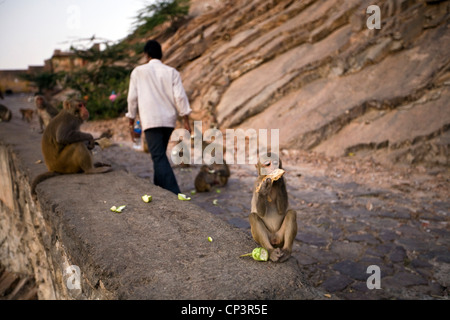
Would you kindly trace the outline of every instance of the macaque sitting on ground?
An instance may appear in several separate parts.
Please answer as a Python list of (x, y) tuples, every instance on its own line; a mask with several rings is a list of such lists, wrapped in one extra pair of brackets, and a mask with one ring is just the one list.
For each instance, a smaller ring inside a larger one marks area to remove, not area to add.
[(45, 129), (42, 138), (42, 151), (48, 171), (36, 177), (32, 184), (32, 192), (34, 195), (37, 184), (49, 178), (60, 174), (83, 173), (103, 173), (111, 171), (110, 165), (101, 164), (94, 164), (91, 150), (96, 146), (92, 135), (80, 131), (80, 125), (90, 117), (84, 101), (75, 99), (63, 101), (63, 109), (57, 116), (53, 118)]
[(222, 164), (220, 164), (214, 163), (209, 166), (210, 170), (212, 170), (215, 176), (215, 179), (218, 185), (221, 187), (226, 185), (230, 176), (230, 171), (229, 167), (226, 163), (224, 159)]
[(222, 164), (218, 164), (214, 163), (209, 166), (205, 165), (202, 166), (194, 182), (196, 190), (199, 192), (209, 192), (214, 185), (217, 185), (221, 187), (226, 186), (227, 182), (230, 175), (230, 171), (228, 166), (225, 162)]
[(281, 169), (281, 162), (277, 156), (271, 157), (270, 152), (268, 157), (261, 157), (256, 166), (258, 173), (258, 177), (254, 185), (250, 217), (251, 232), (255, 241), (268, 250), (270, 260), (276, 262), (284, 262), (290, 257), (292, 250), (293, 242), (297, 233), (296, 211), (288, 209), (288, 197), (284, 177), (279, 175), (275, 179), (270, 175), (274, 170)]
[(11, 120), (12, 116), (12, 114), (10, 110), (5, 106), (1, 104), (0, 105), (0, 121), (9, 122)]
[(207, 165), (203, 165), (200, 169), (200, 170), (195, 179), (194, 184), (197, 192), (209, 192), (211, 189), (213, 185), (217, 184), (216, 182), (216, 178), (214, 173)]
[(46, 101), (44, 97), (40, 95), (36, 95), (35, 98), (35, 102), (36, 110), (39, 120), (41, 132), (47, 127), (51, 119), (57, 115), (58, 114), (58, 110), (51, 105), (51, 104)]

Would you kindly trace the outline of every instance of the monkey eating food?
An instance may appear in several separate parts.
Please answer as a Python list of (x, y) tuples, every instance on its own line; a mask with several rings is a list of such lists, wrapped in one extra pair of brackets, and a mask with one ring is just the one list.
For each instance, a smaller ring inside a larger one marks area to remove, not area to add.
[(201, 192), (209, 192), (214, 185), (218, 185), (218, 186), (222, 187), (226, 185), (230, 174), (230, 170), (227, 164), (225, 162), (221, 164), (214, 163), (209, 166), (203, 165), (200, 169), (199, 173), (198, 173), (194, 182), (196, 191)]
[(230, 171), (229, 167), (226, 163), (224, 159), (222, 164), (220, 164), (214, 163), (209, 166), (210, 170), (214, 173), (216, 182), (220, 187), (222, 187), (226, 185), (230, 176)]
[(80, 132), (80, 125), (90, 117), (84, 101), (75, 99), (64, 101), (62, 111), (50, 121), (48, 125), (45, 129), (42, 138), (42, 151), (48, 171), (36, 177), (32, 184), (32, 192), (34, 195), (37, 184), (51, 177), (61, 174), (81, 173), (82, 172), (89, 174), (94, 173), (103, 173), (111, 171), (110, 165), (101, 164), (94, 164), (91, 152), (95, 145), (92, 134)]
[(253, 189), (253, 195), (251, 205), (250, 222), (252, 235), (255, 241), (269, 251), (269, 259), (274, 262), (284, 262), (290, 257), (292, 250), (293, 242), (297, 233), (296, 211), (288, 209), (288, 198), (285, 181), (283, 175), (285, 170), (281, 170), (281, 162), (278, 157), (269, 153), (267, 157), (261, 157), (256, 166), (258, 172), (258, 176)]
[(195, 179), (194, 184), (197, 192), (208, 192), (210, 191), (212, 186), (216, 184), (217, 184), (215, 175), (213, 170), (210, 169), (207, 165), (203, 165), (200, 169), (200, 170)]

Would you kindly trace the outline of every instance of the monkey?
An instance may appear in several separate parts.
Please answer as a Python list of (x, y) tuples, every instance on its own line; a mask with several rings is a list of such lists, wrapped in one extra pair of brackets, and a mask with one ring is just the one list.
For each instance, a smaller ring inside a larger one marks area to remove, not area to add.
[(97, 145), (103, 150), (112, 146), (113, 144), (112, 140), (108, 138), (104, 137), (99, 137), (101, 138), (95, 139), (95, 145)]
[(0, 105), (0, 122), (4, 121), (5, 122), (9, 122), (11, 120), (12, 116), (12, 114), (10, 110), (5, 106), (1, 104)]
[(196, 190), (199, 192), (208, 192), (210, 191), (212, 186), (216, 184), (217, 184), (215, 175), (213, 171), (206, 165), (203, 165), (200, 169), (200, 170), (196, 177), (194, 182)]
[(39, 121), (41, 133), (44, 131), (45, 127), (47, 127), (51, 119), (57, 115), (59, 111), (46, 101), (42, 95), (36, 95), (35, 98), (36, 113), (37, 113)]
[(22, 116), (22, 120), (26, 120), (29, 124), (30, 123), (33, 117), (34, 111), (33, 109), (22, 109), (22, 107), (19, 111), (21, 112)]
[(230, 171), (229, 167), (226, 163), (224, 159), (222, 164), (220, 164), (214, 163), (209, 166), (210, 170), (214, 171), (215, 179), (218, 185), (222, 187), (226, 185), (229, 177), (230, 177)]
[(258, 172), (258, 176), (253, 189), (253, 193), (251, 205), (251, 212), (249, 217), (252, 235), (255, 241), (269, 251), (269, 259), (274, 262), (284, 262), (289, 258), (292, 252), (293, 242), (297, 233), (296, 211), (288, 209), (288, 198), (284, 176), (275, 181), (267, 177), (266, 175), (279, 167), (281, 169), (282, 165), (277, 155), (269, 152), (268, 157), (261, 157), (256, 165)]
[(32, 194), (36, 194), (35, 191), (37, 184), (51, 177), (61, 174), (81, 173), (82, 172), (89, 174), (94, 173), (105, 173), (111, 171), (110, 166), (105, 164), (93, 164), (93, 159), (91, 151), (95, 146), (93, 135), (79, 131), (81, 124), (89, 118), (89, 113), (83, 100), (72, 99), (63, 102), (63, 108), (58, 115), (53, 118), (45, 129), (42, 138), (41, 145), (45, 163), (49, 171), (36, 177), (32, 184)]
[(111, 129), (107, 129), (106, 131), (102, 132), (100, 136), (98, 138), (94, 139), (95, 141), (95, 145), (97, 145), (103, 150), (113, 145), (113, 143), (111, 139), (113, 137), (114, 131)]
[(107, 138), (107, 139), (111, 139), (113, 137), (114, 133), (115, 132), (111, 129), (107, 129), (106, 131), (102, 132), (102, 133), (98, 139)]

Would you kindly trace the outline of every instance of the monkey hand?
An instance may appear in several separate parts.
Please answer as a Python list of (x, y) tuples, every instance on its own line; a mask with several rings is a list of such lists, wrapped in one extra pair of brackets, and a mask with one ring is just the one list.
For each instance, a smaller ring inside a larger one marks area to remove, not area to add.
[(283, 262), (287, 260), (290, 257), (291, 253), (290, 251), (286, 249), (276, 248), (275, 249), (269, 250), (269, 259), (273, 262)]
[(264, 196), (268, 195), (271, 190), (273, 181), (269, 178), (265, 178), (261, 184), (259, 191), (259, 194), (263, 196)]
[(188, 131), (189, 131), (190, 134), (192, 132), (191, 127), (188, 121), (185, 121), (184, 124), (184, 128)]
[(87, 144), (87, 148), (90, 150), (94, 149), (95, 147), (95, 142), (93, 138), (92, 138), (88, 140)]

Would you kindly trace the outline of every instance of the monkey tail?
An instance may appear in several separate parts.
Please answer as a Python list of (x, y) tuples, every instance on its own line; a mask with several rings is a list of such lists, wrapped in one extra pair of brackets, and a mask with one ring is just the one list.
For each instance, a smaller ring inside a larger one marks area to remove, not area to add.
[(32, 195), (36, 195), (36, 188), (39, 183), (49, 178), (60, 175), (60, 173), (54, 172), (47, 172), (37, 176), (33, 181), (32, 183), (31, 190)]

